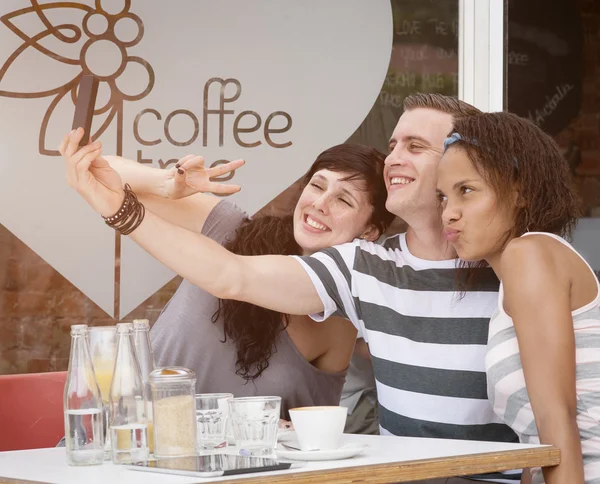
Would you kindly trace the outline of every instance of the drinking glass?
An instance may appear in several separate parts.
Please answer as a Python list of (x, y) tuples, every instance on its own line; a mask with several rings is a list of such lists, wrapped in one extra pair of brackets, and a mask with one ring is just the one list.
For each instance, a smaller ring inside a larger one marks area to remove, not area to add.
[(110, 436), (108, 418), (109, 393), (113, 375), (117, 349), (117, 337), (116, 326), (97, 326), (89, 328), (88, 333), (90, 351), (98, 385), (100, 390), (103, 406), (103, 420), (105, 440), (105, 460), (111, 459), (112, 454), (110, 440)]
[(234, 437), (238, 447), (251, 455), (264, 456), (273, 454), (276, 446), (278, 426), (280, 417), (281, 397), (273, 396), (266, 396), (262, 397), (242, 397), (229, 400), (230, 415)]
[(211, 394), (195, 394), (197, 427), (197, 434), (198, 448), (204, 450), (208, 450), (225, 447), (227, 443), (226, 433), (229, 416), (229, 411), (228, 402), (233, 398), (233, 394), (229, 393), (215, 393)]

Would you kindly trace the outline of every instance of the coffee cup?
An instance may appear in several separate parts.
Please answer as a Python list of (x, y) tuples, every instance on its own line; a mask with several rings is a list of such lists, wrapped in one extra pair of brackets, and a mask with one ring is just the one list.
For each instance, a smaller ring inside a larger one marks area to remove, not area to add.
[(340, 447), (347, 416), (347, 408), (338, 406), (315, 406), (313, 407), (302, 407), (290, 409), (289, 412), (298, 440), (299, 445), (302, 451), (321, 450), (334, 450)]

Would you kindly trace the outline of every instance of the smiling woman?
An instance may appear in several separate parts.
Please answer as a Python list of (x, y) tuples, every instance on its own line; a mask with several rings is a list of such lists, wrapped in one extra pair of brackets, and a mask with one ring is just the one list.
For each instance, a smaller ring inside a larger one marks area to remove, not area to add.
[(304, 179), (305, 186), (294, 210), (294, 238), (302, 248), (302, 255), (308, 255), (318, 250), (352, 240), (359, 234), (363, 239), (374, 240), (382, 233), (394, 217), (384, 208), (387, 196), (382, 173), (377, 177), (370, 173), (373, 168), (372, 156), (376, 156), (383, 170), (383, 155), (376, 150), (355, 145), (339, 145), (323, 152), (316, 160)]

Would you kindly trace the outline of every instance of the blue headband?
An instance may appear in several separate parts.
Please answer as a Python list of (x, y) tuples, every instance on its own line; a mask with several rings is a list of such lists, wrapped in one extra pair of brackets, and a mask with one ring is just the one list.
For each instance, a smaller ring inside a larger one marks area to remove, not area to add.
[[(474, 138), (470, 140), (466, 139), (457, 132), (453, 132), (449, 137), (444, 140), (443, 150), (444, 152), (453, 144), (458, 141), (462, 141), (468, 144), (479, 147), (479, 142)], [(514, 165), (517, 170), (518, 168), (518, 161), (516, 156), (513, 156)]]
[(478, 142), (474, 139), (469, 142), (470, 141), (464, 139), (458, 132), (453, 132), (449, 137), (444, 140), (443, 151), (445, 152), (448, 148), (449, 146), (458, 141), (463, 141), (469, 144), (471, 144), (475, 146), (479, 146)]

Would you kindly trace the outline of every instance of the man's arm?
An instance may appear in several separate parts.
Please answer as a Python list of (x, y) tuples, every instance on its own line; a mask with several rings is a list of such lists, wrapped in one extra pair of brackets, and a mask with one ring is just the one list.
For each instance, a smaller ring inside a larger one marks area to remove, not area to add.
[[(289, 314), (309, 314), (323, 311), (324, 306), (317, 290), (319, 282), (314, 283), (298, 261), (291, 257), (277, 256), (244, 257), (233, 254), (209, 238), (168, 222), (148, 210), (145, 217), (130, 235), (132, 239), (157, 259), (183, 277), (217, 297), (244, 301)], [(73, 143), (73, 132), (64, 138), (68, 145), (67, 149), (61, 152), (65, 160), (67, 182), (84, 198), (96, 212), (107, 218), (120, 213), (126, 195), (121, 177), (101, 155), (101, 143), (95, 142), (77, 151), (78, 145)], [(78, 137), (82, 130), (75, 131)]]
[(219, 298), (239, 300), (251, 303), (284, 313), (302, 315), (323, 312), (323, 305), (313, 283), (299, 262), (288, 256), (239, 256), (228, 251), (217, 243), (206, 237), (168, 223), (151, 212), (147, 212), (143, 222), (130, 236), (138, 244), (168, 267), (189, 281)]
[(571, 311), (570, 287), (571, 283), (549, 243), (555, 242), (544, 236), (531, 236), (512, 241), (501, 258), (502, 275), (505, 294), (504, 307), (512, 317), (516, 331), (525, 380), (541, 443), (555, 445), (561, 450), (561, 464), (555, 467), (542, 469), (546, 484), (584, 483), (582, 454), (579, 431), (576, 420), (577, 415), (575, 341)]

